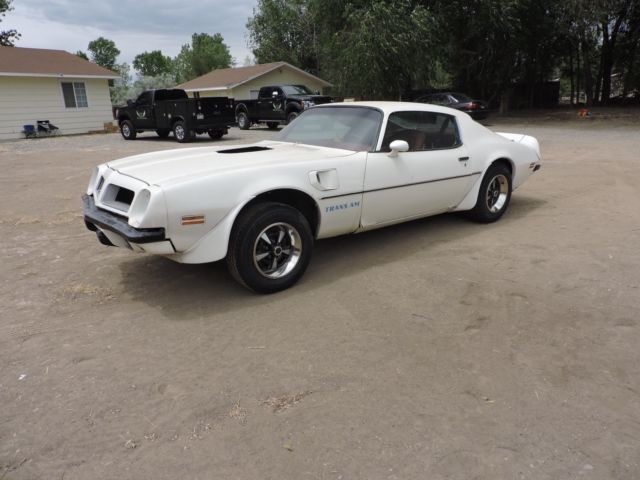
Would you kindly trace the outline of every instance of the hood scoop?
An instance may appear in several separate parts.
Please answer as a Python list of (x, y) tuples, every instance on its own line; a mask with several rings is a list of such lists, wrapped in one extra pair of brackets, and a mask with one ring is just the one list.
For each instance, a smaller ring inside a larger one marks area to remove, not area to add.
[(269, 147), (259, 146), (247, 146), (249, 147), (231, 148), (232, 149), (218, 150), (217, 154), (218, 153), (225, 154), (229, 154), (246, 153), (264, 151), (271, 150), (273, 149)]

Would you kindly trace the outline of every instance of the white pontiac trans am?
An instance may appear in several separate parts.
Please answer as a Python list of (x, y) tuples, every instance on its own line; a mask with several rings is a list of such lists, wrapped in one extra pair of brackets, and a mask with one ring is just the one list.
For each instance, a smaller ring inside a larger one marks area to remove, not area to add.
[(540, 150), (536, 138), (518, 134), (494, 133), (471, 119), (467, 114), (448, 108), (414, 103), (374, 102), (326, 104), (309, 109), (271, 140), (248, 145), (192, 148), (142, 154), (102, 164), (95, 169), (83, 199), (85, 226), (96, 232), (101, 243), (159, 255), (184, 263), (212, 262), (226, 258), (230, 272), (240, 283), (257, 292), (270, 293), (290, 287), (302, 276), (309, 263), (314, 240), (363, 231), (450, 211), (467, 211), (474, 220), (487, 223), (498, 220), (508, 208), (511, 193), (540, 167)]

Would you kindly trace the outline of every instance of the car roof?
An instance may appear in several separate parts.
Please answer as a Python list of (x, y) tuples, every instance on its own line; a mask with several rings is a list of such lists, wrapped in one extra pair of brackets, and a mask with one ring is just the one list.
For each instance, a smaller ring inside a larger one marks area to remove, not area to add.
[(430, 104), (411, 102), (374, 101), (358, 101), (356, 102), (351, 102), (331, 103), (319, 105), (314, 108), (325, 108), (334, 106), (343, 107), (366, 107), (379, 109), (386, 115), (396, 112), (403, 111), (422, 111), (447, 114), (459, 117), (467, 115), (463, 112), (448, 107), (444, 107)]

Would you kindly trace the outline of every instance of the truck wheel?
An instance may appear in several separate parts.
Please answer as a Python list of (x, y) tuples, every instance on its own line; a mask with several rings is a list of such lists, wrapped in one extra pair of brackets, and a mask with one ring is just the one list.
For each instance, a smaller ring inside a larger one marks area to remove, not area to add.
[(287, 117), (287, 124), (289, 124), (293, 122), (299, 115), (297, 112), (290, 112)]
[(267, 125), (270, 130), (277, 130), (279, 126), (279, 123), (277, 122), (267, 122)]
[(173, 131), (175, 139), (180, 143), (185, 143), (189, 142), (192, 138), (192, 132), (186, 128), (185, 124), (182, 120), (178, 120), (173, 127)]
[(250, 122), (248, 117), (246, 113), (244, 112), (239, 112), (237, 115), (237, 119), (238, 127), (243, 130), (248, 130), (250, 126)]
[(122, 137), (126, 140), (133, 140), (137, 137), (137, 133), (133, 126), (132, 122), (129, 120), (125, 120), (120, 123), (120, 130)]
[(286, 289), (296, 283), (306, 270), (311, 258), (313, 236), (307, 220), (299, 211), (285, 204), (273, 202), (266, 202), (255, 205), (244, 211), (236, 221), (231, 234), (227, 258), (228, 268), (235, 279), (253, 291), (260, 293), (272, 293)]
[(167, 138), (171, 131), (171, 129), (157, 129), (156, 132), (159, 137), (163, 138)]
[(222, 130), (209, 130), (208, 133), (211, 139), (220, 139), (223, 137), (224, 133)]

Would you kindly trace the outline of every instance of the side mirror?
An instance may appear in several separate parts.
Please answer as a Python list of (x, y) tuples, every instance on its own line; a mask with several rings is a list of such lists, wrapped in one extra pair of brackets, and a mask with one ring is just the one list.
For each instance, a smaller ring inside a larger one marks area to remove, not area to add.
[(391, 157), (395, 157), (397, 156), (399, 152), (407, 152), (409, 149), (409, 145), (406, 141), (402, 140), (395, 140), (391, 142), (389, 146), (391, 151), (390, 150), (389, 156)]
[(128, 107), (132, 107), (134, 104), (133, 100), (129, 99), (127, 101), (127, 105)]

